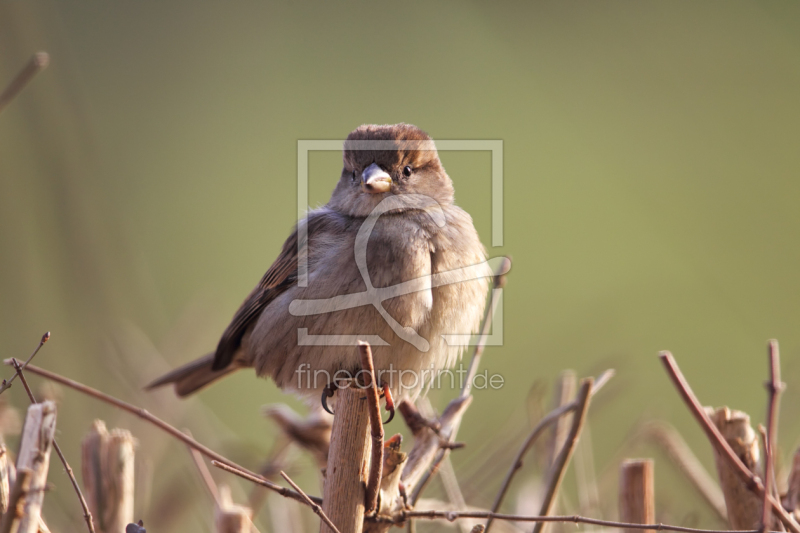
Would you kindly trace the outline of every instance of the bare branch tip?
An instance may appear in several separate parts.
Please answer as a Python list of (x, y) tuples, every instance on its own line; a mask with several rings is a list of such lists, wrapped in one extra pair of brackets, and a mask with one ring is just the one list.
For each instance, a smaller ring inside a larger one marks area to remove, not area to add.
[(31, 60), (35, 67), (41, 70), (47, 67), (50, 61), (50, 57), (48, 53), (44, 51), (39, 51), (33, 55)]

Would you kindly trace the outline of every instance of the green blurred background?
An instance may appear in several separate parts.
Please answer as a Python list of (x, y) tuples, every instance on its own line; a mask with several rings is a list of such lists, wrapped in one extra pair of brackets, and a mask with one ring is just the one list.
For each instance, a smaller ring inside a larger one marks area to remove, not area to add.
[[(266, 456), (277, 430), (258, 411), (263, 403), (296, 402), (250, 372), (235, 376), (182, 403), (167, 392), (146, 396), (138, 389), (148, 378), (212, 349), (235, 309), (275, 257), (296, 218), (297, 140), (340, 139), (361, 123), (413, 122), (438, 139), (501, 139), (504, 143), (504, 247), (491, 249), (490, 154), (446, 151), (440, 155), (455, 184), (457, 202), (471, 213), (491, 256), (509, 254), (514, 260), (504, 300), (504, 346), (488, 348), (483, 367), (507, 377), (502, 391), (479, 391), (459, 436), (470, 447), (452, 456), (472, 505), (488, 507), (511, 454), (535, 419), (531, 407), (564, 368), (585, 376), (613, 366), (619, 374), (592, 409), (593, 463), (609, 488), (601, 497), (614, 516), (616, 464), (629, 431), (641, 419), (666, 419), (678, 427), (711, 471), (711, 450), (669, 383), (655, 355), (671, 349), (703, 403), (741, 408), (761, 423), (765, 412), (766, 340), (780, 340), (786, 381), (780, 441), (784, 465), (800, 439), (800, 328), (800, 209), (800, 2), (742, 2), (540, 1), (525, 3), (398, 2), (382, 4), (151, 1), (79, 2), (1, 0), (0, 5), (0, 84), (6, 84), (37, 49), (50, 52), (51, 64), (0, 117), (0, 344), (4, 357), (26, 357), (46, 329), (54, 335), (36, 362), (148, 408), (254, 469)], [(69, 459), (79, 463), (79, 442), (95, 416), (132, 429), (140, 439), (140, 477), (146, 481), (136, 511), (154, 531), (209, 530), (211, 511), (183, 447), (94, 401), (62, 390), (58, 436)], [(641, 446), (630, 453), (655, 455), (659, 517), (686, 524), (718, 525), (680, 475), (653, 449)], [(55, 530), (80, 529), (80, 512), (60, 466), (53, 465), (55, 489), (45, 500), (45, 514)], [(312, 207), (326, 202), (341, 168), (339, 153), (313, 153), (310, 160)], [(293, 471), (311, 493), (319, 493), (312, 463), (302, 457)], [(216, 472), (242, 500), (249, 487)], [(27, 404), (20, 386), (5, 393), (17, 408)], [(472, 480), (474, 471), (488, 462), (495, 478)], [(571, 473), (566, 485), (566, 511), (577, 489)], [(451, 395), (447, 390), (430, 397), (440, 409)], [(266, 509), (257, 521), (262, 531), (271, 529)]]

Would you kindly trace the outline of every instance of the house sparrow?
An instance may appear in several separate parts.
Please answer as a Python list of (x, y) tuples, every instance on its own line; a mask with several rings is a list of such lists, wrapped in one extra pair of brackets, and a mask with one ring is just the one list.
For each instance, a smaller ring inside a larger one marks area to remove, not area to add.
[(237, 311), (214, 352), (176, 369), (148, 385), (148, 389), (173, 383), (177, 394), (184, 397), (232, 371), (253, 366), (259, 376), (271, 376), (280, 388), (316, 396), (337, 378), (356, 375), (361, 368), (356, 340), (371, 340), (377, 378), (402, 396), (413, 397), (443, 369), (453, 367), (464, 345), (448, 345), (443, 335), (476, 333), (485, 307), (490, 272), (485, 252), (469, 215), (454, 204), (454, 189), (429, 135), (411, 124), (391, 125), (363, 125), (349, 134), (344, 144), (342, 173), (327, 205), (310, 211), (289, 236), (276, 260)]

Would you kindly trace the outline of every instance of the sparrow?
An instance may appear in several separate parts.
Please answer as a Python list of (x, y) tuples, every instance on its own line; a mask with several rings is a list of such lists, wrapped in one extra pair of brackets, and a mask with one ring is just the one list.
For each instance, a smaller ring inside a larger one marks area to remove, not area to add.
[(311, 210), (295, 227), (274, 263), (242, 304), (223, 333), (215, 351), (170, 372), (146, 386), (150, 389), (172, 383), (178, 396), (184, 397), (236, 370), (253, 367), (258, 376), (270, 376), (279, 387), (307, 397), (330, 394), (332, 382), (339, 378), (356, 376), (361, 368), (357, 340), (369, 340), (380, 385), (412, 399), (435, 381), (439, 372), (455, 365), (466, 343), (448, 342), (448, 335), (457, 334), (465, 338), (478, 331), (485, 307), (491, 270), (486, 262), (486, 253), (469, 214), (455, 204), (453, 183), (443, 167), (432, 139), (424, 131), (410, 124), (389, 125), (363, 125), (352, 131), (344, 142), (343, 169), (327, 205)]

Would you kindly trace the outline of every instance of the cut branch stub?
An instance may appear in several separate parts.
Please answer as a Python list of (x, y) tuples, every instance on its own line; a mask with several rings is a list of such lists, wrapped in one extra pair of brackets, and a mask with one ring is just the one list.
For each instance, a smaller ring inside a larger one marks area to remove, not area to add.
[[(762, 518), (762, 499), (752, 491), (732, 467), (727, 459), (721, 456), (715, 448), (714, 453), (721, 486), (725, 499), (729, 524), (733, 530), (758, 529)], [(752, 472), (757, 473), (760, 456), (759, 439), (750, 424), (750, 417), (746, 413), (723, 407), (715, 409), (706, 406), (706, 413), (736, 454)]]
[[(639, 459), (637, 460), (627, 460), (622, 463), (620, 470), (619, 503), (620, 521), (625, 522), (643, 524), (655, 524), (654, 479), (654, 462), (650, 459)], [(638, 530), (638, 533), (652, 532), (652, 530)]]
[(215, 529), (216, 533), (250, 533), (252, 525), (250, 516), (252, 511), (249, 508), (239, 505), (233, 503), (229, 487), (223, 484), (219, 488), (219, 501), (215, 510)]
[(86, 492), (86, 498), (99, 532), (108, 533), (123, 531), (128, 523), (133, 522), (134, 488), (134, 450), (136, 441), (129, 431), (120, 429), (108, 431), (104, 422), (100, 420), (95, 420), (90, 431), (82, 442), (82, 477)]
[(41, 510), (49, 467), (50, 454), (52, 447), (56, 424), (56, 405), (50, 401), (29, 405), (17, 461), (17, 470), (28, 469), (32, 471), (30, 486), (30, 491), (26, 498), (22, 517), (19, 524), (18, 533), (36, 533), (39, 529)]
[[(366, 473), (369, 469), (369, 462), (371, 443), (366, 397), (365, 392), (354, 385), (336, 390), (336, 405), (324, 485), (323, 511), (341, 532), (361, 533), (363, 526)], [(328, 533), (332, 530), (321, 521), (320, 533)]]

